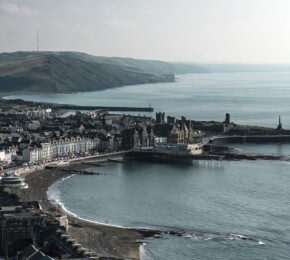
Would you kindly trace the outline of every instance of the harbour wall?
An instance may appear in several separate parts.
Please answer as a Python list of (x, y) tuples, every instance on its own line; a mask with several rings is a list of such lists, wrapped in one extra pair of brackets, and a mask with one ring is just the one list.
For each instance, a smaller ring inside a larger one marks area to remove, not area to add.
[(83, 106), (64, 104), (54, 104), (54, 107), (59, 109), (72, 110), (102, 110), (113, 111), (132, 112), (152, 112), (155, 110), (151, 107), (125, 107), (99, 106)]
[(214, 144), (236, 143), (255, 143), (259, 144), (268, 143), (290, 143), (290, 135), (252, 135), (246, 136), (248, 135), (241, 136), (235, 135), (237, 136), (217, 136), (211, 139)]

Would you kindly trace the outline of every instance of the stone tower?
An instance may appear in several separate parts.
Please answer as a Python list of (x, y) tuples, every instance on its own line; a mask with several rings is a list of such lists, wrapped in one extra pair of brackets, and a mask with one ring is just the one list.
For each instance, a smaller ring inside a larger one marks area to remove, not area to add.
[(176, 118), (175, 117), (167, 116), (167, 123), (170, 124), (176, 124)]
[(226, 117), (224, 123), (226, 124), (230, 124), (230, 114), (228, 113), (226, 113)]
[(156, 112), (156, 124), (164, 124), (165, 122), (165, 113), (163, 112)]

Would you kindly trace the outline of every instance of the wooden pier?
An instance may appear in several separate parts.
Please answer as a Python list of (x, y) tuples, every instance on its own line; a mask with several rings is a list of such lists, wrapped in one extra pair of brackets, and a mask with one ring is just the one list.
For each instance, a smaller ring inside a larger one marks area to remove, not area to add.
[(172, 163), (192, 165), (197, 165), (199, 161), (205, 161), (209, 164), (212, 164), (217, 166), (223, 161), (254, 160), (271, 160), (290, 161), (290, 157), (288, 156), (273, 155), (253, 154), (227, 153), (229, 152), (219, 153), (206, 153), (195, 155), (181, 155), (168, 153), (164, 153), (152, 151), (130, 151), (125, 155), (125, 159), (132, 159), (136, 160), (153, 162), (164, 163)]
[(194, 158), (190, 155), (182, 155), (178, 154), (166, 153), (151, 151), (130, 151), (132, 152), (128, 152), (125, 156), (125, 159), (133, 159), (143, 161), (155, 162), (164, 163), (169, 163), (186, 164), (190, 165), (194, 163), (193, 162)]

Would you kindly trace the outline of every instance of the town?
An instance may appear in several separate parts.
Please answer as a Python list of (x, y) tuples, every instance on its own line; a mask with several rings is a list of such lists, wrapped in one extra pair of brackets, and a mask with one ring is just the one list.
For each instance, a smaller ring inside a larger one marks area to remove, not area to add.
[[(86, 112), (83, 113), (79, 112), (65, 116), (58, 110), (53, 109), (49, 107), (32, 107), (25, 104), (14, 104), (13, 101), (1, 100), (0, 115), (1, 119), (0, 124), (0, 157), (1, 165), (3, 169), (11, 168), (15, 169), (36, 164), (44, 164), (58, 160), (64, 160), (120, 151), (125, 151), (140, 147), (151, 147), (156, 146), (156, 149), (161, 148), (160, 144), (166, 143), (175, 144), (188, 144), (201, 142), (204, 136), (202, 131), (192, 129), (192, 122), (183, 118), (180, 121), (173, 117), (168, 116), (166, 124), (164, 113), (156, 113), (156, 120), (152, 118), (144, 116), (135, 116), (120, 114), (111, 114), (107, 111), (102, 110)], [(181, 146), (174, 145), (174, 148), (181, 149)]]
[[(22, 191), (28, 188), (25, 178), (25, 174), (44, 169), (59, 169), (72, 162), (114, 155), (121, 154), (128, 158), (166, 161), (183, 163), (188, 162), (186, 158), (204, 160), (226, 158), (217, 156), (225, 155), (222, 151), (227, 148), (219, 144), (231, 141), (246, 141), (264, 142), (276, 140), (283, 141), (289, 141), (290, 131), (283, 129), (280, 117), (276, 129), (261, 127), (240, 126), (231, 122), (230, 115), (226, 114), (224, 122), (214, 122), (193, 121), (183, 117), (179, 119), (158, 111), (155, 118), (138, 115), (113, 114), (104, 109), (80, 112), (76, 111), (72, 112), (39, 103), (35, 104), (19, 100), (0, 99), (0, 168), (2, 175), (0, 182), (1, 193), (0, 200), (0, 249), (1, 255), (7, 259), (30, 259), (79, 258), (102, 259), (100, 255), (82, 247), (78, 242), (70, 238), (67, 232), (68, 227), (79, 224), (68, 220), (67, 216), (62, 214), (56, 209), (51, 212), (43, 210), (41, 202), (28, 199), (21, 198)], [(230, 157), (227, 153), (227, 158), (237, 159), (242, 157)], [(244, 157), (241, 159), (253, 159), (254, 157)], [(276, 159), (273, 157), (269, 158), (263, 157), (263, 159)]]
[(220, 135), (218, 141), (222, 138), (233, 139), (239, 139), (239, 136), (255, 139), (268, 136), (271, 140), (276, 138), (288, 141), (290, 130), (284, 130), (280, 119), (276, 129), (261, 127), (236, 125), (229, 120), (231, 115), (227, 114), (224, 122), (208, 122), (187, 120), (184, 116), (180, 120), (170, 116), (165, 117), (165, 113), (156, 113), (156, 118), (145, 116), (136, 116), (121, 114), (112, 114), (105, 110), (70, 113), (66, 117), (63, 111), (42, 105), (34, 106), (30, 102), (1, 99), (0, 104), (0, 166), (2, 170), (9, 169), (17, 170), (33, 165), (42, 165), (53, 161), (73, 159), (120, 151), (128, 151), (133, 149), (154, 147), (155, 151), (167, 149), (188, 152), (195, 154), (201, 153), (204, 144), (208, 143), (213, 136)]

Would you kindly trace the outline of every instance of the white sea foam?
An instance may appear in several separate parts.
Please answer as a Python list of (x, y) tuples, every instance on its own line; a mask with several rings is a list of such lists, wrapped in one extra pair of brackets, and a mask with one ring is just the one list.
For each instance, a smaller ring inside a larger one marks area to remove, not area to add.
[(146, 249), (146, 243), (142, 243), (139, 248), (139, 256), (140, 260), (153, 260), (153, 257), (151, 256), (149, 251), (147, 250)]
[[(50, 200), (52, 204), (60, 206), (63, 211), (67, 214), (74, 217), (94, 224), (98, 224), (102, 225), (126, 229), (135, 228), (152, 230), (152, 228), (132, 227), (127, 227), (100, 222), (87, 219), (79, 216), (66, 208), (64, 204), (61, 200), (61, 196), (60, 188), (63, 182), (72, 177), (73, 175), (62, 179), (50, 186), (47, 192), (47, 196), (49, 200)], [(189, 239), (198, 241), (202, 240), (206, 241), (211, 240), (221, 240), (222, 243), (224, 239), (225, 240), (255, 240), (246, 236), (238, 234), (211, 234), (207, 233), (203, 234), (194, 234), (184, 233), (183, 237)], [(142, 243), (139, 248), (139, 256), (141, 260), (153, 260), (153, 257), (149, 249), (147, 248), (146, 243)], [(265, 245), (265, 243), (261, 241), (256, 240), (257, 243), (258, 241), (258, 245)]]
[(182, 236), (185, 238), (191, 239), (197, 241), (207, 241), (211, 240), (216, 241), (228, 241), (226, 240), (233, 241), (247, 240), (249, 241), (258, 242), (260, 246), (261, 245), (265, 243), (254, 238), (239, 234), (221, 234), (223, 233), (217, 234), (204, 233), (194, 234), (188, 234), (186, 233)]
[[(74, 213), (67, 209), (63, 203), (61, 202), (60, 195), (60, 191), (59, 189), (62, 183), (63, 182), (69, 178), (73, 176), (74, 175), (63, 178), (50, 186), (47, 192), (47, 196), (50, 201), (54, 205), (60, 206), (63, 211), (67, 214), (76, 218), (82, 220), (95, 224), (100, 224), (106, 226), (116, 227), (119, 228), (127, 229), (129, 228), (125, 227), (117, 225), (113, 225), (105, 223), (94, 221), (79, 217), (78, 215)], [(141, 260), (153, 260), (153, 259), (150, 255), (150, 254), (146, 249), (146, 244), (142, 243), (139, 248), (139, 256)]]
[(63, 182), (70, 178), (74, 176), (75, 174), (70, 176), (62, 178), (62, 179), (54, 183), (48, 188), (47, 193), (47, 197), (50, 202), (54, 205), (60, 207), (62, 211), (69, 215), (78, 219), (83, 220), (90, 223), (97, 224), (105, 226), (114, 227), (125, 229), (133, 229), (152, 230), (152, 228), (148, 227), (127, 227), (119, 225), (105, 223), (91, 220), (81, 217), (73, 212), (66, 208), (60, 197), (60, 187)]
[(290, 161), (282, 161), (283, 163), (289, 165), (290, 163)]
[(237, 234), (230, 234), (229, 239), (232, 240), (241, 240), (239, 239), (244, 240), (251, 240), (249, 238), (243, 235)]
[(77, 215), (72, 212), (68, 211), (65, 207), (60, 198), (60, 192), (59, 188), (62, 183), (63, 182), (68, 179), (74, 176), (75, 175), (72, 175), (65, 177), (54, 183), (48, 188), (47, 193), (47, 197), (52, 204), (56, 206), (60, 206), (62, 210), (66, 212), (68, 214), (74, 217), (77, 217)]

